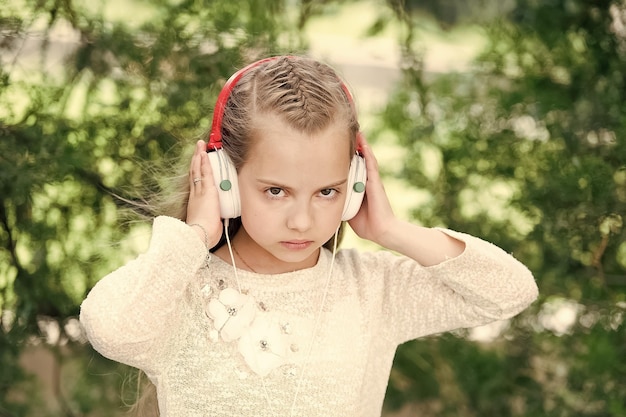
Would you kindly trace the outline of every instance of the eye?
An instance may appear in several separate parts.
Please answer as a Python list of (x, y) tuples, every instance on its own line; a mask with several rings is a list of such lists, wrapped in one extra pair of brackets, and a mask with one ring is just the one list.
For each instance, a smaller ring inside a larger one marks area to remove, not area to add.
[(272, 198), (282, 197), (285, 194), (283, 189), (279, 187), (270, 187), (265, 190), (265, 191), (268, 196)]
[(325, 198), (331, 199), (337, 196), (338, 192), (339, 191), (333, 188), (328, 188), (326, 189), (322, 189), (320, 192), (321, 195)]

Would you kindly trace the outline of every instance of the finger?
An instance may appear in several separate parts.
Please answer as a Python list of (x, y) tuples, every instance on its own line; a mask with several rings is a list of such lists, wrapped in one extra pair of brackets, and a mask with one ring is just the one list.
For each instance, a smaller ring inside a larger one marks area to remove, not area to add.
[(193, 193), (194, 187), (195, 186), (194, 179), (197, 177), (196, 172), (198, 172), (197, 168), (196, 168), (198, 160), (198, 156), (194, 153), (191, 159), (190, 164), (188, 179), (190, 187), (190, 192)]
[(207, 190), (215, 187), (214, 180), (209, 157), (208, 153), (205, 151), (203, 151), (200, 156), (201, 164), (200, 168), (202, 183), (202, 189)]
[(200, 182), (196, 182), (196, 188), (204, 193), (207, 189), (213, 186), (213, 178), (209, 159), (205, 142), (200, 139), (197, 143), (196, 153), (198, 153), (199, 161), (198, 170), (196, 179), (200, 178)]
[(203, 151), (204, 141), (198, 141), (194, 150), (190, 165), (189, 178), (190, 187), (191, 192), (195, 192), (202, 178), (201, 159)]
[(379, 164), (375, 155), (374, 154), (372, 149), (367, 142), (363, 140), (362, 152), (365, 159), (366, 168), (367, 172), (368, 186), (371, 181), (372, 184), (380, 182)]
[(378, 169), (378, 164), (371, 148), (367, 140), (363, 134), (359, 134), (357, 140), (357, 148), (361, 151), (362, 155), (365, 159), (367, 165), (371, 165), (377, 169)]
[(378, 213), (383, 213), (387, 216), (392, 211), (390, 203), (380, 174), (379, 163), (371, 147), (364, 139), (363, 153), (366, 160), (367, 179), (365, 199), (367, 200), (367, 207), (375, 208)]

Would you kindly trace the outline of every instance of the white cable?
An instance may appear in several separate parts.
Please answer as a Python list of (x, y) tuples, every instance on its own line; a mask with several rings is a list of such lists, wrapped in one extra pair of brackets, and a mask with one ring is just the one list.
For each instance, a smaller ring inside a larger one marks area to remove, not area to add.
[(289, 416), (293, 417), (293, 413), (295, 409), (295, 405), (297, 400), (305, 373), (306, 368), (308, 364), (313, 347), (319, 328), (321, 316), (326, 299), (334, 266), (336, 254), (339, 229), (339, 226), (335, 232), (334, 236), (333, 249), (329, 271), (327, 276), (323, 294), (318, 313), (316, 318), (311, 340), (308, 351), (301, 369), (301, 374), (296, 389), (290, 411)]
[(235, 278), (239, 293), (241, 293), (241, 287), (239, 281), (238, 274), (235, 262), (234, 256), (230, 239), (228, 231), (229, 219), (227, 218), (225, 219), (224, 220), (224, 233), (226, 237), (227, 243), (228, 248), (235, 277)]

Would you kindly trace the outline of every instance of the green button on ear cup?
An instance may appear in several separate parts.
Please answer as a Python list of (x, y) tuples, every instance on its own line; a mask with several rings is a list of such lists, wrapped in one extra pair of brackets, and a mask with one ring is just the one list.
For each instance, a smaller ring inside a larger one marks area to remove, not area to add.
[(362, 182), (356, 182), (353, 186), (353, 190), (358, 193), (360, 193), (364, 192), (365, 188), (365, 184)]
[(230, 181), (228, 180), (222, 180), (219, 185), (220, 189), (224, 191), (228, 191), (231, 189), (232, 185)]

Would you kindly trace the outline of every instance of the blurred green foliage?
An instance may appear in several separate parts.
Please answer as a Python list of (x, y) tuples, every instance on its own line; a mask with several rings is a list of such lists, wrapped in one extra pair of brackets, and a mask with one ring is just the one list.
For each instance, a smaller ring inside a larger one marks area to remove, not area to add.
[[(415, 218), (429, 226), (442, 225), (484, 237), (510, 251), (533, 270), (540, 286), (541, 300), (515, 319), (495, 344), (483, 349), (451, 335), (410, 343), (400, 348), (388, 395), (389, 405), (432, 398), (433, 402), (421, 415), (456, 416), (492, 415), (503, 416), (626, 416), (626, 333), (623, 326), (626, 309), (626, 230), (623, 226), (626, 204), (626, 102), (626, 4), (618, 1), (519, 1), (509, 12), (481, 27), (489, 42), (469, 73), (440, 75), (428, 81), (413, 41), (416, 21), (403, 15), (406, 29), (404, 80), (384, 112), (381, 130), (390, 131), (407, 151), (401, 176), (428, 193), (428, 201), (414, 210)], [(560, 317), (572, 321), (562, 330), (553, 322)]]
[[(623, 321), (626, 308), (626, 243), (623, 217), (626, 213), (626, 82), (626, 5), (620, 1), (551, 0), (403, 2), (381, 1), (380, 16), (368, 33), (375, 34), (391, 24), (400, 26), (403, 76), (370, 137), (392, 138), (406, 151), (400, 176), (410, 187), (424, 191), (429, 198), (414, 209), (415, 220), (429, 226), (441, 225), (478, 235), (512, 252), (535, 272), (542, 299), (499, 330), (492, 342), (477, 342), (471, 330), (408, 342), (399, 348), (385, 403), (389, 414), (398, 409), (423, 416), (626, 416), (626, 334)], [(135, 385), (128, 368), (104, 359), (86, 345), (75, 324), (80, 302), (98, 279), (135, 256), (150, 229), (143, 223), (119, 222), (125, 204), (113, 194), (132, 200), (160, 188), (145, 163), (174, 160), (188, 141), (208, 129), (213, 102), (224, 80), (245, 62), (270, 53), (305, 51), (307, 41), (301, 32), (310, 18), (344, 2), (283, 2), (278, 0), (212, 1), (116, 1), (0, 0), (0, 312), (0, 416), (119, 416), (134, 399)], [(443, 29), (478, 22), (488, 44), (473, 66), (464, 73), (426, 74), (419, 33), (426, 19), (435, 19)], [(47, 393), (19, 361), (32, 347), (43, 346), (55, 357), (51, 393)], [(554, 321), (563, 315), (572, 321), (563, 329)]]

